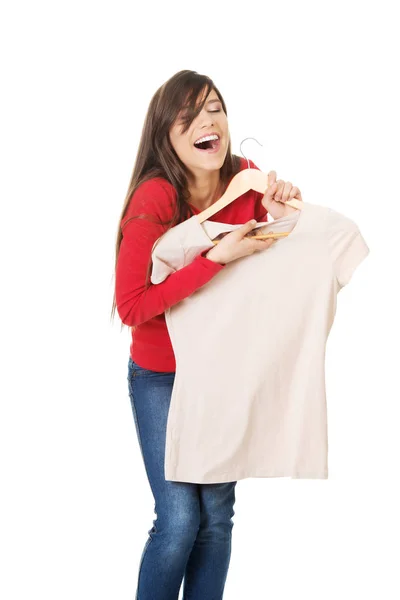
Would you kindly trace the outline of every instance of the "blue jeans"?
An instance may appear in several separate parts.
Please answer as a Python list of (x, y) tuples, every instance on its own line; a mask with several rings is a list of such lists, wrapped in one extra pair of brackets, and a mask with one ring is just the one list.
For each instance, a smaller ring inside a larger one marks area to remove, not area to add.
[(174, 380), (176, 372), (159, 372), (142, 368), (129, 357), (128, 376), (129, 395), (140, 449), (155, 502), (154, 510), (157, 515), (145, 544), (140, 562), (136, 600), (177, 600), (183, 579), (183, 600), (222, 600), (230, 559), (236, 482), (204, 484), (170, 481), (165, 480), (164, 466), (167, 419)]

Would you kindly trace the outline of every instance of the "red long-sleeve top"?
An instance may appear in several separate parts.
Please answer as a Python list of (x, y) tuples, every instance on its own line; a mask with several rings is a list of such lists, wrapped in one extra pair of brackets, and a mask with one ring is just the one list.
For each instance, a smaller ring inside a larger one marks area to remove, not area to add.
[[(158, 224), (157, 219), (166, 222), (172, 218), (176, 201), (176, 189), (164, 178), (156, 177), (142, 183), (133, 194), (121, 225), (132, 215), (149, 214), (151, 218), (136, 218), (129, 221), (122, 229), (123, 236), (120, 247), (117, 261), (115, 290), (117, 311), (123, 323), (133, 328), (130, 355), (132, 360), (144, 368), (162, 372), (173, 372), (176, 368), (175, 358), (165, 319), (165, 310), (183, 300), (216, 276), (225, 266), (214, 262), (199, 254), (190, 264), (171, 274), (163, 282), (145, 287), (146, 273), (154, 243), (168, 229), (167, 225)], [(210, 220), (233, 224), (243, 224), (254, 218), (259, 221), (268, 221), (267, 212), (261, 202), (263, 194), (250, 190), (210, 217)], [(244, 157), (241, 161), (241, 171), (249, 166)], [(202, 212), (191, 205), (195, 214)], [(250, 167), (259, 169), (251, 160)]]

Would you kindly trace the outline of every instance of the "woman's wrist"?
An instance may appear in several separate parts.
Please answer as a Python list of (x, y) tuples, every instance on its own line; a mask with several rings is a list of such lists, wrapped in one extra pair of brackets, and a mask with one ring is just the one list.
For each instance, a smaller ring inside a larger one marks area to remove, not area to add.
[(215, 252), (213, 255), (213, 252), (214, 248), (211, 248), (211, 249), (202, 253), (203, 256), (209, 260), (210, 260), (215, 263), (219, 264), (223, 264), (225, 263), (221, 263), (218, 259), (215, 258)]
[(270, 206), (267, 210), (268, 214), (270, 214), (274, 220), (277, 219), (287, 216), (290, 214), (298, 211), (298, 209), (285, 204), (286, 203), (281, 203), (281, 206), (277, 206), (275, 202), (275, 206)]

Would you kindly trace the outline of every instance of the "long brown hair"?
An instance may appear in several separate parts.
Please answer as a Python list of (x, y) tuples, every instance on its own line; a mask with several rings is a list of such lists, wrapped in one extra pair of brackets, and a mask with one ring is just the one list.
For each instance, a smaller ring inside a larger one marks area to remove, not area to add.
[[(135, 191), (143, 182), (155, 177), (162, 177), (176, 189), (176, 200), (175, 212), (171, 220), (162, 224), (171, 228), (194, 214), (188, 203), (190, 196), (188, 189), (188, 171), (184, 163), (179, 159), (169, 139), (169, 131), (181, 111), (185, 107), (185, 118), (182, 133), (186, 132), (192, 122), (201, 111), (210, 92), (214, 90), (218, 96), (226, 116), (228, 110), (221, 94), (209, 77), (190, 70), (181, 70), (164, 83), (155, 93), (150, 102), (145, 119), (133, 169), (118, 225), (115, 253), (114, 278), (118, 259), (119, 250), (123, 234), (123, 229), (128, 221), (134, 218), (142, 218), (150, 215), (137, 215), (126, 219), (122, 225), (130, 201)], [(220, 171), (220, 180), (223, 191), (233, 176), (240, 171), (241, 157), (231, 154), (231, 142), (229, 141), (226, 157)], [(150, 287), (151, 257), (150, 255), (145, 286)], [(111, 318), (114, 318), (116, 306), (115, 286)], [(206, 90), (203, 100), (196, 109), (197, 98)]]

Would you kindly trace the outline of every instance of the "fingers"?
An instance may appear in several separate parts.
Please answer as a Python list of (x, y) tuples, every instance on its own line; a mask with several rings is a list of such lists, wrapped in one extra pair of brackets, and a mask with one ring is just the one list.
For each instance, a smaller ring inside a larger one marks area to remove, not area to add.
[(276, 176), (276, 172), (271, 170), (268, 174), (268, 186), (264, 196), (267, 200), (271, 200), (276, 192), (277, 191)]
[[(264, 240), (254, 240), (246, 236), (254, 229), (254, 228), (257, 223), (257, 221), (253, 219), (243, 225), (239, 228), (235, 230), (236, 235), (241, 239), (246, 240), (246, 244), (248, 244), (248, 250), (250, 254), (255, 251), (259, 251), (267, 248), (271, 246), (277, 239), (271, 238)], [(272, 231), (269, 233), (273, 233)]]
[(253, 250), (256, 251), (260, 251), (264, 249), (269, 248), (273, 243), (277, 241), (277, 239), (271, 238), (270, 239), (262, 240), (251, 240), (253, 245)]
[(292, 186), (291, 182), (286, 182), (286, 183), (282, 180), (278, 180), (277, 185), (278, 183), (278, 189), (275, 195), (275, 200), (279, 201), (284, 202), (295, 197), (300, 200), (302, 200), (301, 193), (298, 187)]
[(293, 186), (291, 182), (286, 182), (282, 179), (276, 180), (276, 172), (271, 170), (268, 174), (268, 187), (265, 193), (264, 199), (265, 198), (270, 201), (273, 200), (285, 203), (288, 199), (296, 198), (302, 201), (301, 193), (298, 187)]
[(257, 222), (254, 218), (246, 223), (241, 227), (236, 230), (237, 231), (239, 232), (239, 237), (243, 237), (249, 232), (254, 229), (254, 228), (257, 223)]
[(277, 190), (274, 197), (275, 200), (281, 202), (285, 202), (289, 197), (290, 190), (292, 185), (289, 181), (286, 184), (284, 180), (278, 180), (277, 183)]
[[(276, 241), (277, 241), (277, 238), (270, 238), (263, 240), (257, 240), (249, 238), (248, 239), (249, 243), (251, 244), (250, 249), (251, 252), (258, 251), (268, 248)], [(267, 232), (271, 234), (274, 233), (271, 229), (271, 231)]]
[(268, 186), (273, 185), (276, 181), (276, 171), (273, 171), (273, 170), (268, 173)]
[(301, 193), (298, 187), (294, 186), (290, 192), (289, 197), (289, 199), (295, 198), (302, 201), (302, 198)]

